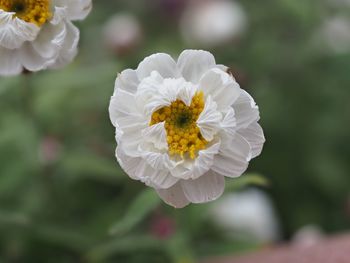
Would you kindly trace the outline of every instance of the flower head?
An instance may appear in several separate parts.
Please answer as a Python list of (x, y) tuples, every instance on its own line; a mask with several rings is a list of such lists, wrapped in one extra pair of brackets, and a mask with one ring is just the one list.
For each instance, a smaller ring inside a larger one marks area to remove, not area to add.
[(238, 2), (229, 0), (204, 0), (200, 1), (190, 1), (189, 5), (181, 17), (180, 30), (183, 37), (186, 42), (192, 45), (197, 45), (209, 47), (215, 47), (227, 44), (240, 39), (247, 27), (247, 16), (243, 8)]
[(113, 52), (118, 55), (122, 55), (130, 53), (135, 50), (139, 46), (142, 41), (143, 36), (141, 24), (137, 18), (131, 14), (127, 13), (119, 13), (111, 17), (107, 22), (104, 27), (104, 38), (106, 46)]
[(225, 182), (224, 177), (238, 177), (245, 171), (251, 158), (260, 154), (265, 139), (259, 123), (259, 111), (252, 97), (240, 87), (233, 77), (226, 72), (227, 68), (216, 64), (214, 57), (209, 52), (197, 50), (185, 50), (176, 61), (169, 55), (160, 53), (145, 58), (136, 70), (126, 69), (116, 79), (115, 90), (111, 100), (109, 110), (111, 120), (116, 129), (117, 150), (116, 156), (121, 166), (130, 177), (156, 189), (160, 197), (167, 203), (175, 207), (183, 207), (190, 203), (202, 203), (216, 199), (223, 193)]
[(71, 62), (77, 53), (77, 48), (79, 37), (79, 30), (73, 25), (71, 21), (84, 19), (90, 11), (92, 6), (91, 0), (0, 0), (0, 75), (15, 75), (19, 74), (25, 69), (29, 71), (37, 71), (49, 68), (54, 68), (61, 67)]

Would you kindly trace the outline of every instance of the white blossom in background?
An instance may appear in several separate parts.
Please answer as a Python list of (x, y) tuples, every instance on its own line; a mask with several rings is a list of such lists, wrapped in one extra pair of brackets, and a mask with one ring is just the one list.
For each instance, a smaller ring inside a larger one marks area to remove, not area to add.
[(350, 0), (328, 0), (329, 3), (333, 6), (342, 8), (345, 7), (350, 7)]
[(198, 50), (184, 50), (176, 61), (169, 55), (162, 53), (152, 55), (144, 59), (136, 70), (128, 69), (118, 75), (109, 108), (110, 118), (116, 129), (116, 140), (118, 144), (116, 154), (119, 164), (132, 179), (139, 180), (156, 189), (157, 193), (166, 203), (179, 208), (191, 203), (202, 203), (214, 200), (223, 193), (225, 185), (225, 177), (237, 178), (247, 169), (249, 161), (260, 154), (265, 140), (262, 128), (258, 125), (259, 111), (252, 97), (244, 91), (230, 74), (226, 73), (227, 68), (216, 64), (214, 56), (209, 52)]
[(79, 38), (79, 30), (73, 25), (71, 21), (84, 19), (88, 14), (92, 8), (92, 4), (91, 0), (0, 0), (0, 75), (16, 75), (22, 73), (24, 69), (32, 72), (50, 68), (57, 68), (62, 67), (71, 62), (77, 54), (77, 49)]
[(142, 40), (142, 29), (141, 25), (139, 21), (136, 17), (131, 14), (125, 13), (121, 13), (113, 16), (108, 20), (104, 27), (103, 33), (106, 46), (113, 52), (119, 55), (130, 52), (138, 46)]
[(307, 248), (313, 246), (323, 240), (324, 236), (324, 233), (320, 226), (313, 224), (309, 224), (311, 225), (306, 225), (300, 228), (294, 235), (292, 240), (294, 246), (302, 247), (303, 248)]
[(203, 1), (192, 1), (188, 8), (185, 11), (181, 19), (180, 24), (181, 33), (184, 39), (188, 44), (212, 47), (223, 45), (235, 40), (238, 40), (245, 31), (247, 26), (247, 16), (240, 4), (236, 1), (224, 0), (205, 0)]
[(224, 230), (228, 237), (237, 238), (248, 239), (263, 243), (268, 243), (276, 241), (280, 238), (280, 228), (278, 219), (272, 203), (270, 199), (263, 191), (255, 189), (249, 189), (242, 192), (227, 194), (221, 199), (213, 204), (210, 211), (211, 218), (216, 224)]
[(350, 52), (350, 19), (346, 17), (340, 16), (336, 16), (327, 19), (316, 34), (315, 38), (315, 42), (323, 48), (327, 50), (332, 53), (338, 54)]

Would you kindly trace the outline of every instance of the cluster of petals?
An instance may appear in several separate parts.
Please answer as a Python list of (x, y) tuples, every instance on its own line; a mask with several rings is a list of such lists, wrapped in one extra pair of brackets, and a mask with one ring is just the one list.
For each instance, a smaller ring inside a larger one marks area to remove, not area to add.
[[(123, 170), (133, 179), (138, 180), (155, 189), (161, 198), (167, 203), (175, 207), (180, 208), (192, 203), (205, 203), (216, 199), (223, 193), (225, 186), (225, 177), (239, 177), (247, 168), (250, 160), (260, 154), (265, 140), (262, 128), (258, 123), (260, 117), (258, 108), (252, 97), (240, 87), (231, 74), (227, 73), (227, 67), (216, 64), (215, 58), (211, 53), (200, 50), (184, 50), (176, 61), (168, 54), (160, 53), (152, 55), (144, 59), (135, 70), (127, 69), (120, 73), (116, 80), (114, 93), (111, 99), (109, 110), (112, 123), (115, 127), (117, 144), (116, 157)], [(207, 142), (204, 148), (197, 150), (195, 158), (171, 154), (167, 139), (168, 135), (165, 122), (152, 123), (152, 114), (161, 108), (168, 107), (175, 101), (180, 101), (189, 107), (193, 98), (200, 93), (204, 95), (204, 107), (196, 120), (196, 124), (200, 131), (200, 135)]]

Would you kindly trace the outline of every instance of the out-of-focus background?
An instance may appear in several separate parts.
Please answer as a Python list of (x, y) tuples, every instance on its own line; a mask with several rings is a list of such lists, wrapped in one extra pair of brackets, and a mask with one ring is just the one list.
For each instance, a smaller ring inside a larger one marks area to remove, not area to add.
[[(100, 0), (94, 2), (93, 11), (86, 20), (78, 23), (81, 33), (80, 51), (74, 63), (62, 70), (44, 72), (0, 79), (0, 262), (161, 262), (192, 263), (211, 257), (252, 251), (281, 242), (313, 239), (319, 236), (347, 231), (350, 226), (350, 22), (350, 0), (270, 0), (260, 1), (200, 0), (196, 1), (176, 0)], [(260, 107), (262, 124), (267, 140), (262, 155), (252, 161), (246, 174), (236, 180), (228, 180), (225, 195), (213, 203), (202, 205), (191, 205), (184, 209), (176, 210), (162, 203), (152, 190), (129, 178), (119, 167), (114, 156), (115, 147), (114, 132), (108, 116), (108, 106), (117, 73), (128, 67), (134, 68), (147, 55), (158, 52), (167, 52), (176, 57), (185, 48), (207, 49), (214, 54), (218, 63), (228, 65), (241, 87), (251, 93)]]

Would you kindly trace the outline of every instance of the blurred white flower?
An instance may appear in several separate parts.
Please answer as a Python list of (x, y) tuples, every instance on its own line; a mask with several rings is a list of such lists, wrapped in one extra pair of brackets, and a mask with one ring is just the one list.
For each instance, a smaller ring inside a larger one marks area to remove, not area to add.
[(231, 41), (239, 39), (244, 32), (247, 26), (247, 16), (240, 4), (235, 1), (223, 0), (206, 0), (204, 1), (193, 1), (189, 6), (182, 16), (180, 25), (183, 38), (189, 44), (211, 47), (226, 44)]
[(56, 68), (61, 67), (72, 61), (76, 54), (79, 37), (79, 30), (73, 25), (71, 21), (84, 19), (90, 11), (92, 6), (91, 0), (0, 0), (0, 75), (15, 75), (19, 74), (25, 69), (29, 71), (37, 71), (49, 68)]
[(262, 191), (255, 189), (249, 189), (242, 192), (227, 194), (219, 201), (213, 204), (210, 213), (213, 220), (217, 225), (224, 229), (226, 234), (230, 237), (240, 239), (246, 239), (253, 240), (257, 242), (266, 243), (277, 241), (280, 237), (280, 231), (279, 222), (272, 203), (268, 196)]
[(318, 243), (319, 243), (319, 241), (323, 239), (324, 235), (322, 230), (318, 225), (314, 225), (312, 224), (310, 225), (306, 225), (301, 228), (294, 234), (293, 239), (293, 244), (296, 246), (306, 248), (314, 245)]
[(316, 35), (316, 42), (323, 46), (325, 48), (334, 53), (345, 53), (350, 51), (350, 22), (349, 18), (340, 16), (336, 16), (326, 20), (319, 31)]
[(329, 3), (334, 6), (342, 8), (343, 7), (350, 7), (350, 0), (328, 0)]
[(118, 55), (128, 53), (137, 47), (140, 43), (142, 39), (142, 29), (140, 23), (136, 17), (130, 14), (124, 13), (114, 15), (114, 16), (109, 19), (104, 27), (104, 40), (107, 47)]
[(144, 59), (136, 70), (126, 69), (116, 79), (115, 90), (110, 103), (109, 109), (111, 121), (116, 128), (116, 139), (118, 143), (116, 155), (121, 166), (130, 177), (156, 189), (161, 198), (167, 203), (176, 207), (183, 207), (190, 203), (202, 203), (216, 199), (224, 192), (225, 177), (238, 177), (246, 170), (249, 161), (260, 154), (265, 140), (262, 129), (258, 123), (259, 111), (252, 97), (239, 86), (232, 76), (227, 73), (224, 66), (217, 65), (211, 52), (196, 50), (185, 50), (176, 61), (169, 55), (162, 53), (155, 54)]

